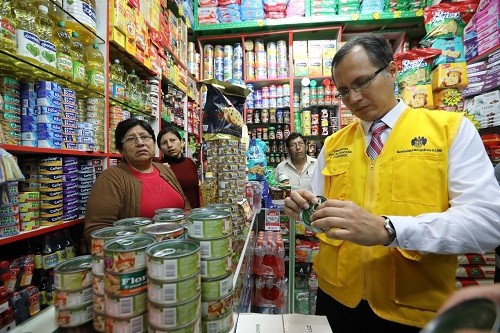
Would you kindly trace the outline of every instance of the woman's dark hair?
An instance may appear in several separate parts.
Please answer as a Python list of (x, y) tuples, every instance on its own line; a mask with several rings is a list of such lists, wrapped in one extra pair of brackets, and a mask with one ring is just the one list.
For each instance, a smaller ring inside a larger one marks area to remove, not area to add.
[(182, 138), (179, 132), (175, 127), (171, 126), (167, 126), (163, 128), (162, 128), (157, 137), (157, 145), (160, 150), (161, 150), (161, 139), (166, 133), (170, 133), (174, 134), (182, 143)]
[(287, 149), (288, 148), (290, 148), (290, 142), (295, 139), (300, 138), (305, 142), (303, 143), (307, 143), (307, 139), (300, 133), (296, 132), (292, 132), (287, 138), (285, 141)]
[(131, 118), (122, 121), (118, 124), (115, 130), (115, 146), (117, 150), (121, 150), (123, 147), (123, 140), (128, 130), (138, 125), (142, 127), (151, 135), (154, 142), (155, 142), (155, 134), (150, 124), (146, 121), (135, 118)]
[(357, 46), (361, 46), (366, 52), (370, 60), (375, 67), (380, 68), (388, 66), (390, 62), (394, 60), (391, 48), (383, 36), (372, 34), (364, 34), (348, 40), (335, 55), (332, 61), (332, 73), (335, 66), (349, 53)]

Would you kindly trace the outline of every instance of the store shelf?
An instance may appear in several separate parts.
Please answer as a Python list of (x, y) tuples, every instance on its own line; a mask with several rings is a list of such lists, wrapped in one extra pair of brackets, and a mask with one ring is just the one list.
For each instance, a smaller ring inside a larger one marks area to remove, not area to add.
[(14, 154), (31, 155), (44, 155), (48, 154), (53, 155), (62, 155), (90, 157), (101, 157), (103, 158), (108, 156), (106, 153), (90, 151), (66, 150), (62, 149), (44, 148), (35, 147), (27, 146), (21, 146), (15, 145), (1, 144), (0, 147)]
[(140, 109), (125, 102), (119, 100), (113, 97), (109, 97), (109, 101), (110, 105), (117, 105), (129, 110), (130, 111), (135, 114), (140, 114), (146, 116), (150, 118), (155, 119), (155, 116), (150, 113), (152, 112), (147, 112), (144, 110)]
[(118, 59), (122, 65), (126, 68), (128, 73), (131, 69), (134, 69), (136, 73), (141, 79), (145, 79), (153, 77), (159, 77), (159, 73), (156, 73), (153, 69), (149, 68), (137, 58), (133, 55), (129, 53), (119, 45), (116, 41), (110, 40), (109, 45), (109, 57), (111, 64), (114, 59)]
[(24, 231), (17, 235), (3, 238), (0, 238), (0, 246), (8, 244), (19, 241), (25, 239), (30, 238), (41, 235), (56, 231), (56, 230), (65, 229), (72, 226), (84, 223), (84, 218), (74, 220), (70, 221), (66, 221), (62, 223), (51, 226), (42, 226), (36, 229), (28, 231)]
[(39, 80), (43, 80), (56, 82), (62, 86), (76, 91), (79, 98), (98, 97), (103, 98), (105, 97), (104, 92), (97, 91), (91, 88), (87, 85), (78, 84), (56, 73), (43, 68), (38, 65), (29, 62), (14, 54), (9, 53), (3, 49), (0, 49), (0, 73), (3, 74), (12, 76), (19, 80), (24, 79), (33, 81), (35, 77)]
[(403, 11), (387, 12), (364, 14), (338, 15), (302, 17), (290, 19), (260, 20), (247, 22), (227, 23), (196, 25), (194, 31), (199, 35), (225, 34), (229, 29), (232, 32), (243, 32), (273, 30), (278, 28), (295, 29), (312, 26), (317, 27), (324, 26), (341, 25), (345, 31), (360, 31), (383, 30), (390, 25), (390, 29), (413, 27), (417, 24), (423, 24), (423, 10), (417, 11)]
[(245, 80), (246, 85), (247, 84), (253, 84), (255, 89), (259, 89), (265, 86), (289, 84), (290, 82), (290, 78), (288, 77), (286, 78), (273, 78), (265, 79)]
[(470, 64), (478, 62), (487, 59), (488, 55), (498, 50), (500, 50), (500, 44), (497, 45), (493, 47), (481, 54), (469, 60), (467, 60), (467, 64)]

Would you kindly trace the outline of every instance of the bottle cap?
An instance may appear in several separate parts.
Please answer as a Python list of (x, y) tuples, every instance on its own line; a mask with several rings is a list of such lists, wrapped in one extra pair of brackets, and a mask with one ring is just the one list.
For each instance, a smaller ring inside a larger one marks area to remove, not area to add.
[(303, 79), (302, 77), (301, 84), (301, 85), (305, 87), (309, 86), (310, 82), (310, 79), (306, 77), (304, 77)]

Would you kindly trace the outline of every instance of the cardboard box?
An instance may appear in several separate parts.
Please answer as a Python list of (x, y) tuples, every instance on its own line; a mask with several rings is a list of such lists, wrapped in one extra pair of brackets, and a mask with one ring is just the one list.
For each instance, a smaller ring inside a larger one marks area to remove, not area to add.
[(110, 27), (115, 27), (125, 33), (127, 29), (126, 21), (127, 23), (126, 17), (127, 5), (125, 0), (113, 0), (109, 2), (109, 13)]
[(308, 52), (307, 56), (309, 59), (314, 58), (322, 58), (323, 51), (322, 46), (323, 48), (323, 44), (321, 40), (310, 40), (308, 41), (307, 42), (307, 52)]
[(328, 76), (328, 77), (332, 76), (332, 62), (333, 58), (323, 58), (323, 70), (322, 75), (324, 76)]
[(414, 108), (424, 108), (433, 109), (434, 105), (433, 94), (431, 85), (424, 85), (406, 86), (402, 92), (403, 100), (405, 103), (407, 105)]
[(466, 66), (466, 62), (460, 62), (456, 63), (441, 64), (439, 65), (431, 72), (431, 83), (434, 90), (438, 89), (451, 88), (466, 88), (468, 85), (468, 79)]
[(322, 58), (309, 58), (308, 63), (308, 75), (313, 77), (317, 77), (322, 76), (323, 70), (323, 65)]
[(131, 40), (135, 41), (136, 33), (136, 23), (135, 21), (136, 17), (135, 10), (132, 8), (127, 6), (125, 14), (126, 24), (126, 29), (125, 33), (128, 39), (133, 39)]
[(325, 58), (333, 58), (335, 55), (337, 50), (336, 45), (337, 44), (336, 40), (323, 40), (322, 43), (322, 57)]
[(124, 49), (125, 49), (126, 45), (126, 35), (120, 30), (117, 27), (113, 26), (111, 27), (110, 28), (110, 40), (114, 41), (120, 46)]
[(308, 75), (308, 60), (306, 59), (295, 59), (294, 62), (294, 76), (301, 77), (309, 76)]
[(293, 46), (293, 56), (294, 60), (301, 59), (306, 59), (308, 58), (307, 49), (307, 41), (293, 41), (292, 48)]
[(261, 332), (284, 333), (302, 333), (306, 332), (311, 333), (333, 333), (325, 316), (321, 316), (294, 314), (268, 314), (246, 313), (239, 313), (237, 322), (236, 333), (257, 333)]

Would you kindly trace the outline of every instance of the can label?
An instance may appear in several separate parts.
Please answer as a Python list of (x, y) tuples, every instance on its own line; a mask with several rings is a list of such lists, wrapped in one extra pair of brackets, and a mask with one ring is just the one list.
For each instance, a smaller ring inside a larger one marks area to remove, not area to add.
[(197, 213), (189, 215), (187, 220), (188, 232), (188, 236), (199, 239), (200, 238), (217, 238), (226, 235), (230, 235), (232, 230), (232, 224), (231, 217), (230, 213), (215, 212), (206, 214), (202, 213)]
[(151, 245), (156, 241), (153, 237), (142, 235), (135, 236), (130, 236), (118, 238), (105, 243), (104, 250), (104, 254), (105, 258), (104, 262), (105, 270), (118, 273), (121, 272), (130, 272), (145, 268), (146, 266), (146, 250), (147, 246)]
[(222, 278), (214, 279), (204, 279), (201, 284), (201, 296), (203, 300), (217, 299), (225, 296), (232, 292), (233, 288), (233, 276), (230, 272), (228, 275)]
[(105, 292), (112, 295), (121, 296), (125, 296), (134, 295), (142, 292), (146, 290), (147, 286), (147, 276), (146, 269), (137, 271), (126, 273), (115, 274), (110, 272), (106, 272), (104, 276), (104, 288)]
[(175, 328), (179, 326), (185, 325), (195, 320), (199, 313), (201, 304), (199, 294), (196, 297), (183, 303), (174, 305), (168, 307), (164, 307), (151, 302), (149, 302), (149, 323), (160, 328)]
[(199, 245), (192, 241), (180, 240), (169, 240), (167, 241), (160, 242), (150, 247), (147, 252), (148, 258), (148, 276), (159, 281), (176, 280), (185, 278), (196, 274), (200, 269), (200, 258)]
[(93, 297), (92, 287), (89, 287), (84, 289), (73, 291), (69, 291), (55, 290), (54, 305), (61, 309), (69, 309), (79, 307), (83, 304), (90, 302)]
[(139, 294), (127, 297), (112, 297), (108, 295), (105, 295), (105, 299), (106, 315), (115, 317), (120, 318), (125, 318), (129, 317), (136, 316), (146, 311), (147, 307), (147, 293), (144, 292)]
[(108, 316), (105, 317), (105, 332), (126, 332), (128, 333), (137, 332), (139, 333), (146, 332), (146, 327), (147, 319), (146, 312), (135, 317), (129, 318), (115, 318)]
[(229, 312), (231, 312), (233, 308), (233, 291), (229, 295), (213, 300), (202, 300), (201, 305), (201, 312), (202, 318), (210, 320), (217, 319)]
[(231, 264), (231, 254), (221, 258), (209, 259), (201, 260), (201, 278), (215, 278), (223, 276), (232, 271)]
[(59, 327), (75, 327), (90, 321), (93, 317), (93, 307), (92, 302), (84, 305), (80, 307), (72, 309), (63, 309), (56, 307), (56, 321)]
[(159, 304), (171, 304), (183, 302), (196, 296), (201, 291), (201, 282), (200, 275), (198, 273), (183, 280), (168, 282), (157, 281), (152, 279), (148, 279), (148, 299), (153, 302)]

